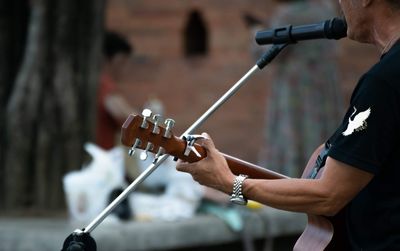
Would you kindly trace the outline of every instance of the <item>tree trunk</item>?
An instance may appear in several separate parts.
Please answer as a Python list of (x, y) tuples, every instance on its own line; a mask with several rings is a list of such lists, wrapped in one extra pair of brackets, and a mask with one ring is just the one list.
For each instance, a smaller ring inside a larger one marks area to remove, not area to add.
[(31, 1), (27, 43), (22, 63), (6, 106), (5, 147), (5, 155), (3, 172), (4, 182), (2, 201), (5, 210), (15, 210), (30, 209), (42, 211), (62, 209), (64, 205), (64, 196), (62, 190), (62, 177), (66, 172), (80, 167), (83, 159), (83, 143), (92, 137), (97, 85), (98, 79), (104, 10), (104, 1), (94, 0), (79, 1), (75, 0), (37, 0)]
[(15, 79), (16, 73), (22, 57), (22, 52), (25, 44), (28, 10), (27, 1), (23, 0), (17, 0), (13, 1), (0, 1), (0, 49), (1, 53), (0, 62), (0, 209), (4, 207), (4, 203), (1, 203), (1, 198), (4, 198), (4, 185), (5, 180), (4, 168), (5, 134), (5, 109), (12, 85)]

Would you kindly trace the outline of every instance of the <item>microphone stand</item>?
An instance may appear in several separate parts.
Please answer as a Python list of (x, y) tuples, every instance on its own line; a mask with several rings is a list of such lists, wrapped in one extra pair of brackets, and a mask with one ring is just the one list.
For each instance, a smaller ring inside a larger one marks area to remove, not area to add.
[[(153, 163), (133, 181), (124, 191), (101, 212), (89, 225), (82, 229), (77, 229), (66, 238), (61, 251), (97, 251), (96, 243), (90, 234), (113, 210), (118, 205), (148, 177), (151, 173), (155, 171), (159, 165), (165, 161), (170, 155), (166, 154)], [(251, 69), (237, 82), (216, 102), (181, 135), (181, 137), (191, 134), (231, 97), (236, 93), (257, 70), (261, 70), (273, 60), (289, 43), (282, 44), (274, 44), (269, 50), (265, 52)]]

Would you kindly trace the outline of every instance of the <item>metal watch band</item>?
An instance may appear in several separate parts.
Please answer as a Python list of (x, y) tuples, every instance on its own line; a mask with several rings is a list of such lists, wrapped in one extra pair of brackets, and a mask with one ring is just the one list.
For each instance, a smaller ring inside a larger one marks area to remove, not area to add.
[(242, 189), (243, 183), (246, 178), (249, 176), (241, 174), (237, 176), (234, 178), (233, 190), (230, 201), (233, 203), (240, 205), (246, 205), (247, 203), (247, 199), (243, 196)]

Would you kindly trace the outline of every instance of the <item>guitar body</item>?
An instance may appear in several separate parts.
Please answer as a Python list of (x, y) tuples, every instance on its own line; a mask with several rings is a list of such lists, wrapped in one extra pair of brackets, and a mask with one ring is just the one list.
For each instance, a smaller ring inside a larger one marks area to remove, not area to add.
[[(345, 221), (345, 213), (342, 209), (338, 214), (332, 217), (329, 217), (307, 214), (308, 218), (308, 222), (306, 227), (302, 234), (297, 241), (293, 250), (297, 251), (316, 250), (336, 251), (339, 250), (350, 250), (350, 244), (347, 235)], [(310, 158), (301, 178), (307, 178), (312, 171), (318, 156), (324, 147), (322, 144), (319, 148), (317, 148)], [(320, 169), (316, 178), (319, 178), (323, 173), (324, 168)]]
[[(194, 162), (206, 157), (206, 150), (198, 144), (194, 144), (195, 151), (191, 151), (185, 154), (187, 143), (184, 139), (176, 137), (172, 132), (165, 133), (168, 129), (161, 127), (153, 129), (158, 126), (152, 122), (155, 122), (138, 115), (130, 115), (122, 126), (122, 130), (121, 141), (125, 146), (143, 149), (149, 149), (149, 151), (155, 153), (162, 149), (165, 153), (188, 162)], [(295, 244), (294, 250), (299, 251), (320, 251), (324, 250), (331, 251), (351, 250), (347, 237), (344, 214), (343, 210), (333, 217), (327, 217), (308, 214), (308, 223), (304, 231)], [(259, 179), (285, 179), (289, 177), (258, 166), (225, 154), (223, 154), (232, 172), (237, 175), (241, 174), (245, 174), (252, 178)], [(325, 146), (323, 145), (316, 149), (310, 158), (303, 173), (302, 178), (308, 178), (314, 167), (318, 156)], [(315, 178), (319, 178), (322, 174), (324, 169), (320, 168)], [(146, 120), (147, 126), (143, 128), (142, 125), (144, 120)], [(140, 144), (134, 143), (139, 140)], [(158, 134), (153, 132), (158, 130)], [(167, 134), (169, 137), (162, 136)], [(152, 147), (148, 147), (150, 143)]]
[(327, 217), (308, 214), (308, 223), (305, 229), (302, 234), (297, 241), (293, 250), (298, 251), (314, 250), (337, 251), (346, 250), (350, 250), (350, 244), (346, 234), (346, 228), (344, 219), (344, 211), (340, 211), (336, 216), (332, 217)]

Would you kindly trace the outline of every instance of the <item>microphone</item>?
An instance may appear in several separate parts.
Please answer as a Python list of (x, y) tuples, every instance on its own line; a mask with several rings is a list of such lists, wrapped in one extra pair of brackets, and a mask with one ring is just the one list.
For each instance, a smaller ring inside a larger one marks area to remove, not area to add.
[(334, 18), (320, 23), (304, 25), (296, 26), (288, 25), (288, 26), (272, 29), (257, 32), (255, 38), (256, 42), (260, 45), (271, 44), (277, 44), (296, 43), (299, 41), (304, 40), (319, 39), (323, 38), (330, 39), (335, 39), (337, 40), (347, 36), (347, 24), (345, 20), (340, 18)]

